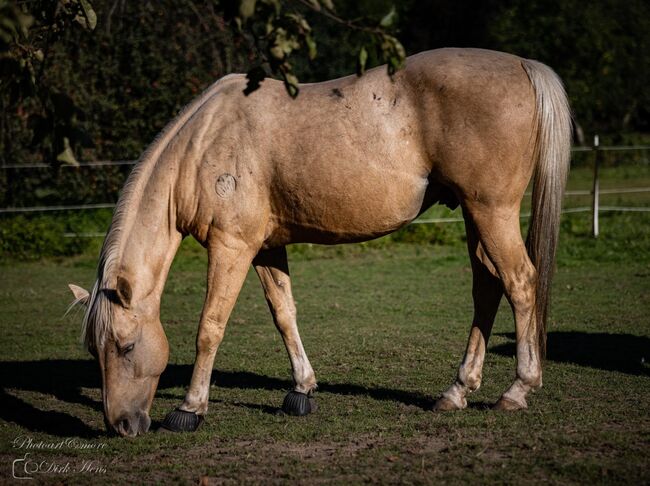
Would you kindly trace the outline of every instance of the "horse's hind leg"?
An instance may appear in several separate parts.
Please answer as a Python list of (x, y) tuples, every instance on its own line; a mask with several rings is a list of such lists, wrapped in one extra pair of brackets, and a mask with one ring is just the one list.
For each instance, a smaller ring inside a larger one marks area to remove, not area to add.
[(474, 315), (464, 358), (460, 366), (456, 380), (435, 404), (434, 408), (439, 411), (464, 409), (467, 405), (466, 396), (480, 387), (482, 376), (482, 369), (487, 345), (493, 324), (503, 292), (503, 287), (492, 264), (487, 257), (481, 244), (475, 227), (469, 215), (465, 212), (467, 242), (473, 275), (473, 287), (472, 291), (474, 306)]
[(286, 249), (283, 247), (260, 252), (253, 262), (265, 292), (266, 298), (276, 326), (282, 337), (291, 362), (293, 378), (295, 386), (294, 391), (290, 392), (285, 399), (283, 409), (286, 413), (294, 415), (305, 415), (312, 411), (316, 404), (309, 398), (317, 386), (314, 373), (303, 347), (297, 326), (295, 304), (292, 295)]
[(194, 431), (200, 424), (208, 406), (210, 382), (215, 356), (224, 334), (225, 328), (255, 253), (248, 244), (223, 233), (219, 233), (211, 236), (208, 242), (208, 269), (207, 290), (199, 326), (196, 343), (196, 357), (190, 386), (180, 408), (170, 412), (162, 423), (162, 427), (174, 431)]
[(516, 379), (496, 404), (494, 408), (511, 410), (527, 408), (526, 395), (532, 390), (542, 385), (542, 372), (539, 341), (534, 309), (537, 272), (530, 259), (521, 236), (518, 207), (493, 207), (477, 204), (475, 208), (470, 206), (469, 211), (476, 227), (480, 241), (502, 282), (505, 294), (512, 308), (515, 320), (517, 356)]

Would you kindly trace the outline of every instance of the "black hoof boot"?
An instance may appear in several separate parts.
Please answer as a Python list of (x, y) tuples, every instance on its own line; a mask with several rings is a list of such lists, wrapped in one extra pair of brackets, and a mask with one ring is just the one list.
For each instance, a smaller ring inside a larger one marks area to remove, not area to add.
[(316, 411), (316, 405), (315, 400), (306, 394), (294, 391), (290, 391), (286, 396), (283, 403), (282, 410), (285, 414), (296, 416), (303, 416)]
[(161, 425), (161, 429), (174, 432), (192, 432), (196, 431), (204, 419), (202, 415), (198, 415), (193, 412), (184, 411), (179, 409), (176, 409), (167, 414)]

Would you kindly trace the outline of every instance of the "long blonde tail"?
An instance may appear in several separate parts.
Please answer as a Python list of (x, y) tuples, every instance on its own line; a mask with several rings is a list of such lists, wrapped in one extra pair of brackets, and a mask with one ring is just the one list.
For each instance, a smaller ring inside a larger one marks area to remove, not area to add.
[(536, 61), (524, 60), (522, 64), (536, 93), (536, 128), (535, 151), (536, 164), (532, 197), (532, 206), (529, 230), (526, 243), (528, 254), (537, 271), (536, 297), (534, 313), (537, 325), (540, 355), (545, 356), (546, 342), (547, 317), (550, 300), (551, 283), (554, 271), (562, 202), (570, 160), (571, 134), (571, 112), (562, 82), (552, 69)]

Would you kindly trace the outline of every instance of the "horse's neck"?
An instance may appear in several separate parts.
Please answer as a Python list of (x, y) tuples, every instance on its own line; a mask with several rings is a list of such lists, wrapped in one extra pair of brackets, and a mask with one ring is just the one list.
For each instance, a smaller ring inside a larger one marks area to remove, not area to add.
[(174, 176), (176, 172), (173, 167), (161, 162), (145, 175), (147, 180), (136, 180), (134, 190), (118, 205), (119, 219), (114, 229), (119, 233), (116, 239), (115, 250), (118, 256), (112, 264), (112, 280), (119, 276), (126, 278), (133, 287), (134, 298), (147, 298), (151, 296), (160, 297), (172, 260), (183, 237), (176, 227), (176, 207), (173, 198)]
[[(174, 192), (179, 176), (184, 180), (183, 187), (190, 186), (197, 176), (197, 166), (180, 153), (190, 144), (192, 132), (180, 133), (183, 127), (219, 90), (221, 85), (231, 79), (227, 76), (209, 87), (202, 95), (187, 106), (163, 131), (143, 155), (143, 163), (129, 180), (123, 194), (123, 198), (116, 211), (116, 228), (114, 238), (108, 240), (110, 267), (106, 273), (113, 282), (121, 273), (135, 283), (134, 296), (140, 293), (145, 297), (155, 291), (161, 292), (173, 257), (182, 239), (177, 227), (181, 226), (186, 233), (192, 225), (194, 214), (192, 205), (177, 205)], [(183, 160), (183, 171), (178, 164)]]

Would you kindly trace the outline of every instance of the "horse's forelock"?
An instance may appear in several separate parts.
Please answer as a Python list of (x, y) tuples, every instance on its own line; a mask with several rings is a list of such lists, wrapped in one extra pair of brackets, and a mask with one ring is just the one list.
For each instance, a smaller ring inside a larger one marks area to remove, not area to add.
[(84, 345), (91, 353), (99, 348), (103, 346), (108, 333), (112, 328), (112, 303), (102, 290), (100, 280), (97, 280), (92, 289), (82, 326), (82, 338)]

